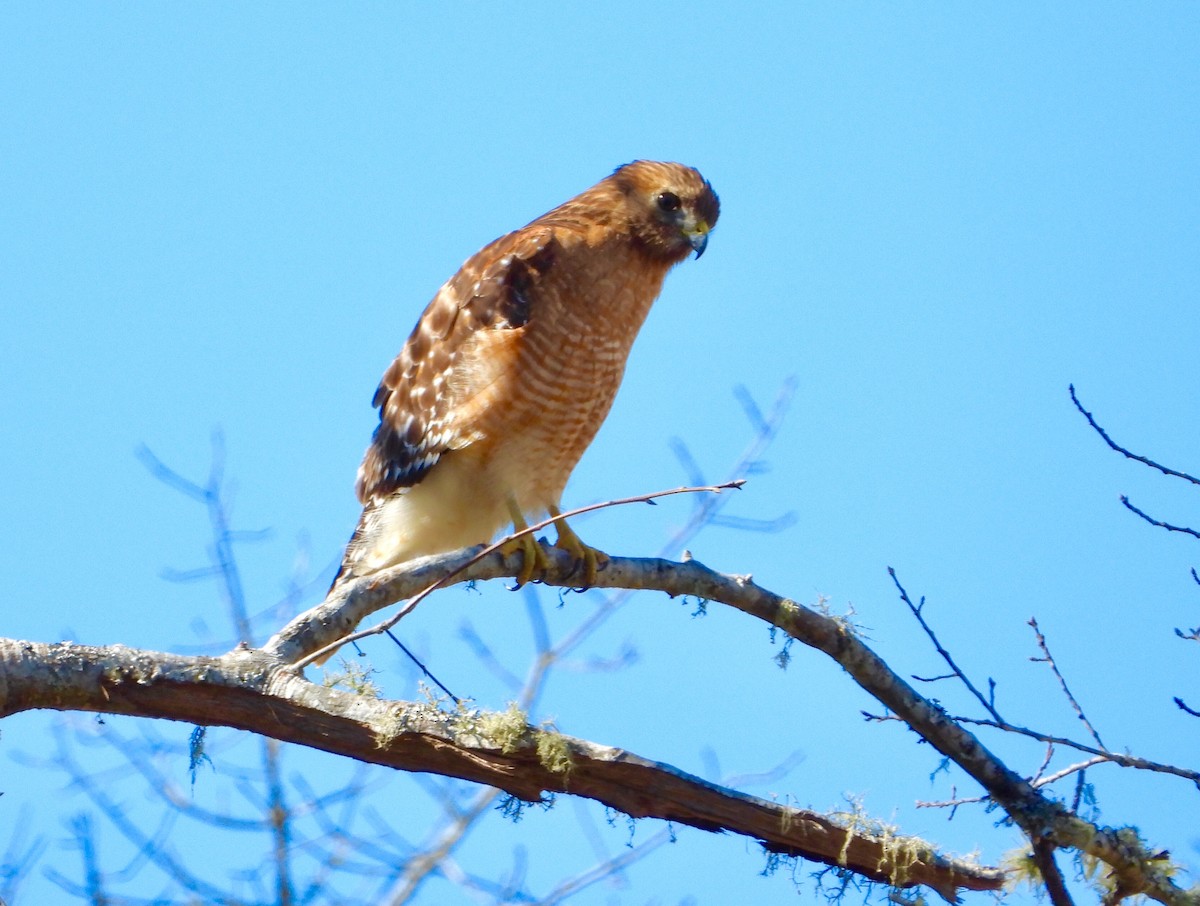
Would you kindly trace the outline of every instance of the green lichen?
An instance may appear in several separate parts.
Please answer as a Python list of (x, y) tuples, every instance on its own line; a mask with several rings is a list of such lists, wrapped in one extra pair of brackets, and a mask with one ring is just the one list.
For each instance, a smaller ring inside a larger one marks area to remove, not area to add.
[(527, 716), (514, 702), (503, 712), (484, 712), (476, 717), (474, 729), (487, 740), (498, 746), (503, 754), (510, 754), (516, 751), (525, 740), (529, 730)]
[(843, 633), (852, 636), (858, 636), (862, 634), (860, 625), (856, 623), (853, 619), (857, 614), (853, 603), (847, 603), (845, 613), (834, 613), (830, 604), (830, 597), (821, 594), (813, 605), (812, 609), (834, 622)]
[(407, 709), (402, 706), (393, 706), (381, 717), (374, 722), (373, 731), (376, 748), (383, 749), (389, 747), (399, 736), (408, 730), (409, 724), (409, 717)]
[(569, 776), (574, 767), (568, 740), (561, 734), (551, 729), (545, 728), (537, 732), (536, 750), (539, 760), (544, 767), (553, 773)]
[(421, 690), (426, 698), (425, 702), (391, 702), (383, 715), (374, 721), (373, 731), (377, 748), (384, 748), (392, 743), (403, 733), (419, 730), (441, 729), (447, 733), (458, 718), (459, 711), (466, 708), (467, 702), (460, 702), (454, 711), (443, 708), (450, 701), (444, 697), (438, 697), (422, 685)]
[(381, 697), (381, 690), (371, 677), (378, 672), (374, 667), (361, 665), (343, 658), (338, 665), (342, 668), (336, 672), (326, 671), (322, 681), (323, 685), (328, 688), (343, 688), (354, 693), (370, 698), (377, 699)]
[(569, 739), (559, 733), (549, 721), (536, 729), (529, 726), (527, 713), (515, 703), (510, 703), (505, 711), (493, 712), (471, 707), (468, 701), (459, 701), (452, 710), (443, 708), (446, 701), (429, 696), (427, 703), (395, 703), (375, 722), (374, 733), (377, 747), (383, 748), (393, 743), (400, 734), (418, 729), (428, 731), (432, 725), (442, 727), (448, 736), (467, 746), (493, 746), (506, 755), (513, 754), (532, 743), (540, 763), (551, 773), (567, 776), (574, 768)]
[(850, 811), (831, 812), (830, 816), (845, 828), (846, 834), (838, 859), (839, 864), (844, 867), (848, 864), (849, 849), (856, 838), (866, 838), (879, 847), (880, 853), (875, 869), (887, 876), (889, 884), (897, 888), (905, 886), (909, 882), (911, 869), (916, 864), (931, 861), (936, 858), (936, 853), (928, 843), (920, 838), (900, 834), (896, 827), (867, 815), (859, 799), (849, 799)]
[[(1072, 823), (1073, 843), (1079, 847), (1073, 853), (1077, 874), (1106, 903), (1116, 903), (1132, 897), (1141, 898), (1148, 885), (1165, 884), (1180, 873), (1180, 868), (1164, 853), (1152, 854), (1151, 849), (1135, 827), (1102, 830), (1087, 822), (1077, 820)], [(1006, 854), (1002, 862), (1009, 875), (1009, 888), (1023, 885), (1039, 894), (1044, 888), (1045, 881), (1030, 849), (1020, 848)], [(1092, 846), (1099, 834), (1107, 834), (1117, 853), (1131, 868), (1123, 872), (1082, 848)]]

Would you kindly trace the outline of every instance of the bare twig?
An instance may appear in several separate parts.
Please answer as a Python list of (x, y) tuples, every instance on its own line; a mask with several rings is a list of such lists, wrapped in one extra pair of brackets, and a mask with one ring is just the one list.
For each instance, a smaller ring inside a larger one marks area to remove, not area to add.
[(1045, 733), (1008, 722), (974, 718), (962, 715), (955, 715), (950, 718), (957, 723), (996, 729), (1048, 743), (1101, 757), (1106, 762), (1122, 767), (1177, 776), (1190, 781), (1200, 787), (1200, 772), (1105, 749), (1098, 748), (1067, 738)]
[[(919, 604), (914, 604), (898, 578), (895, 570), (889, 566), (888, 573), (899, 592), (902, 600), (907, 606), (935, 647), (938, 653), (952, 669), (952, 676), (959, 678), (967, 688), (996, 721), (1002, 721), (991, 699), (984, 696), (974, 685), (943, 646), (937, 636), (924, 618), (922, 612), (925, 602), (923, 596)], [(933, 679), (941, 679), (950, 677), (937, 677)]]
[(9, 839), (5, 850), (0, 856), (0, 903), (15, 903), (20, 888), (47, 847), (47, 841), (41, 837), (35, 837), (31, 840), (27, 840), (27, 834), (31, 824), (27, 810), (23, 808), (18, 812), (14, 833)]
[(501, 793), (497, 788), (484, 788), (478, 792), (470, 806), (460, 812), (439, 835), (435, 843), (429, 848), (410, 857), (402, 864), (393, 888), (382, 902), (388, 906), (401, 906), (412, 901), (429, 875), (440, 868), (478, 818), (488, 811)]
[[(1049, 653), (1045, 640), (1035, 620), (1029, 621), (1037, 636), (1044, 657), (1031, 659), (1049, 663), (1069, 701), (1097, 744), (1097, 748), (1066, 738), (1034, 730), (1011, 723), (999, 715), (990, 697), (985, 698), (966, 676), (942, 645), (922, 615), (924, 600), (915, 605), (893, 571), (890, 567), (889, 572), (904, 601), (953, 671), (952, 675), (929, 678), (918, 678), (921, 682), (958, 677), (991, 715), (991, 719), (980, 719), (960, 715), (952, 718), (957, 723), (988, 727), (1028, 737), (1052, 745), (1058, 745), (1098, 756), (1103, 760), (1124, 767), (1179, 776), (1200, 785), (1200, 772), (1160, 763), (1112, 751), (1105, 747), (1071, 692)], [(863, 712), (868, 719), (877, 722), (904, 718), (890, 715), (879, 715)]]
[(1173, 700), (1177, 707), (1190, 715), (1196, 717), (1200, 717), (1200, 712), (1190, 707), (1179, 697), (1173, 697)]
[(1120, 502), (1129, 510), (1153, 526), (1162, 528), (1170, 532), (1182, 533), (1193, 537), (1200, 538), (1200, 531), (1184, 526), (1179, 526), (1161, 521), (1152, 517), (1131, 503), (1126, 495), (1121, 495)]
[(270, 737), (263, 739), (262, 749), (264, 778), (268, 797), (267, 813), (271, 831), (273, 864), (275, 880), (275, 903), (279, 906), (291, 906), (295, 902), (291, 872), (290, 851), (292, 831), (292, 818), (285, 794), (281, 774), (281, 745)]
[(1145, 457), (1135, 454), (1114, 442), (1105, 431), (1097, 423), (1090, 412), (1083, 407), (1076, 394), (1073, 384), (1069, 388), (1071, 399), (1077, 409), (1111, 449), (1120, 453), (1127, 458), (1141, 463), (1160, 472), (1165, 475), (1182, 479), (1194, 484), (1200, 485), (1200, 479), (1189, 474), (1171, 469)]
[(1040, 779), (1052, 760), (1055, 750), (1054, 745), (1051, 743), (1046, 745), (1046, 751), (1042, 762), (1038, 769), (1033, 775), (1030, 782), (1037, 786)]
[(1078, 718), (1084, 725), (1100, 749), (1107, 754), (1108, 750), (1068, 686), (1064, 677), (1048, 649), (1048, 644), (1035, 618), (1031, 618), (1027, 623), (1034, 630), (1038, 646), (1042, 652), (1042, 658), (1031, 658), (1032, 661), (1047, 663), (1053, 672), (1058, 681), (1062, 691), (1074, 710)]
[[(1107, 756), (1096, 756), (1096, 757), (1077, 763), (1035, 780), (1034, 785), (1039, 788), (1050, 785), (1073, 774), (1085, 772), (1090, 767), (1110, 761)], [(1077, 811), (1077, 806), (1071, 810)]]
[(592, 885), (621, 871), (663, 845), (671, 841), (672, 835), (670, 828), (664, 827), (640, 842), (602, 860), (587, 870), (575, 876), (561, 881), (550, 891), (538, 900), (538, 906), (554, 906), (576, 895)]
[[(57, 759), (92, 803), (130, 844), (164, 873), (185, 889), (207, 902), (232, 905), (232, 901), (218, 888), (202, 881), (188, 869), (178, 855), (167, 846), (158, 834), (148, 834), (131, 819), (125, 809), (109, 795), (108, 791), (74, 761), (60, 731), (56, 731), (59, 736)], [(86, 864), (85, 872), (90, 897), (94, 887), (102, 882), (102, 877), (93, 864)], [(82, 829), (88, 832), (80, 836), (81, 846), (88, 852), (90, 832), (90, 824)], [(61, 886), (66, 885), (65, 879), (55, 878)]]
[[(239, 641), (253, 645), (252, 633), (243, 586), (233, 548), (236, 541), (262, 537), (265, 533), (250, 533), (233, 531), (230, 525), (227, 500), (224, 490), (224, 440), (221, 432), (214, 432), (212, 439), (213, 454), (207, 483), (203, 486), (190, 481), (167, 466), (146, 446), (137, 447), (136, 454), (153, 476), (170, 487), (205, 505), (213, 532), (213, 544), (210, 567), (197, 572), (221, 578), (225, 602), (237, 630)], [(195, 575), (195, 570), (183, 575)]]
[(949, 808), (953, 810), (962, 805), (984, 803), (989, 801), (989, 796), (963, 797), (959, 797), (955, 796), (948, 800), (936, 801), (931, 801), (917, 800), (915, 804), (917, 808)]

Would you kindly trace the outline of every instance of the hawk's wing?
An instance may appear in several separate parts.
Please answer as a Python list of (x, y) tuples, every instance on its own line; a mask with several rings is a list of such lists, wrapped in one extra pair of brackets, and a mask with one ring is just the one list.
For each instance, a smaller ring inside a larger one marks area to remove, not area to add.
[(445, 452), (471, 443), (474, 408), (468, 403), (497, 379), (510, 359), (495, 356), (495, 344), (487, 341), (487, 332), (520, 330), (530, 318), (530, 304), (539, 279), (553, 263), (555, 248), (552, 228), (532, 225), (496, 240), (471, 257), (432, 299), (400, 353), (384, 375), (372, 401), (380, 411), (380, 422), (359, 470), (356, 490), (361, 503), (381, 500), (399, 489), (417, 484)]

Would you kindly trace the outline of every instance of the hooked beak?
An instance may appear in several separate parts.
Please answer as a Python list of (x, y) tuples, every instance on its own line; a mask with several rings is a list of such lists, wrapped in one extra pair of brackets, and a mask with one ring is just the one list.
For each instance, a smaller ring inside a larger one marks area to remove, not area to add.
[(708, 240), (708, 236), (711, 228), (707, 222), (700, 220), (688, 225), (683, 230), (683, 235), (694, 250), (695, 250), (697, 259), (702, 256), (706, 248)]

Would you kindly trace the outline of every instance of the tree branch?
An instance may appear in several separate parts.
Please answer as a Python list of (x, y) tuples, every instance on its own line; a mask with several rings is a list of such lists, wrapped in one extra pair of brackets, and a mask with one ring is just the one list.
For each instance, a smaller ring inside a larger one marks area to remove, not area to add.
[(386, 701), (311, 684), (294, 669), (259, 651), (241, 647), (221, 657), (196, 657), (135, 650), (122, 646), (91, 647), (64, 643), (52, 645), (4, 639), (0, 641), (0, 717), (32, 709), (81, 710), (227, 726), (401, 770), (443, 774), (497, 787), (522, 800), (535, 801), (556, 792), (592, 798), (634, 817), (656, 817), (708, 831), (728, 831), (756, 838), (769, 850), (848, 869), (873, 880), (901, 887), (926, 885), (952, 901), (958, 889), (995, 890), (1003, 884), (1002, 872), (942, 857), (922, 841), (840, 824), (825, 816), (729, 790), (631, 753), (531, 727), (517, 710), (501, 715), (461, 708), (448, 711), (429, 704)]
[(1045, 884), (1052, 906), (1073, 906), (1073, 902), (1067, 890), (1065, 880), (1057, 864), (1054, 856), (1055, 848), (1051, 843), (1040, 839), (1033, 842), (1032, 853), (1033, 862), (1037, 867)]
[(1200, 479), (1189, 474), (1172, 469), (1140, 455), (1134, 453), (1115, 443), (1101, 426), (1094, 419), (1092, 413), (1085, 409), (1077, 397), (1073, 383), (1069, 387), (1070, 397), (1076, 408), (1111, 449), (1120, 453), (1127, 458), (1139, 462), (1168, 476), (1180, 478), (1193, 484), (1200, 485)]
[[(749, 577), (720, 574), (693, 560), (679, 563), (658, 559), (613, 558), (597, 576), (596, 586), (649, 589), (721, 602), (759, 619), (835, 659), (858, 684), (976, 780), (1032, 840), (1044, 839), (1055, 846), (1078, 849), (1109, 865), (1124, 889), (1168, 904), (1200, 904), (1200, 893), (1183, 890), (1171, 880), (1169, 864), (1157, 859), (1126, 830), (1101, 827), (1081, 819), (1022, 779), (939, 707), (919, 694), (856, 636), (846, 623), (809, 609), (754, 584)], [(286, 661), (298, 661), (342, 635), (348, 609), (354, 613), (350, 626), (375, 611), (417, 593), (452, 572), (456, 582), (514, 576), (521, 565), (522, 554), (491, 554), (464, 567), (481, 549), (474, 548), (408, 564), (375, 574), (346, 589), (346, 598), (326, 601), (294, 620), (264, 646), (268, 652)], [(571, 586), (574, 563), (566, 552), (544, 547), (550, 566), (543, 581), (552, 585)]]
[(1178, 526), (1158, 520), (1148, 514), (1131, 503), (1126, 495), (1121, 495), (1120, 500), (1121, 504), (1148, 523), (1153, 526), (1162, 528), (1170, 532), (1186, 534), (1200, 539), (1200, 532), (1187, 526)]
[(1036, 618), (1031, 617), (1027, 623), (1035, 633), (1037, 643), (1043, 657), (1030, 659), (1048, 664), (1057, 680), (1063, 693), (1075, 712), (1078, 719), (1082, 722), (1097, 745), (1102, 751), (1107, 752), (1108, 748), (1101, 739), (1076, 698), (1069, 688), (1065, 679), (1049, 650), (1048, 643), (1037, 622)]

